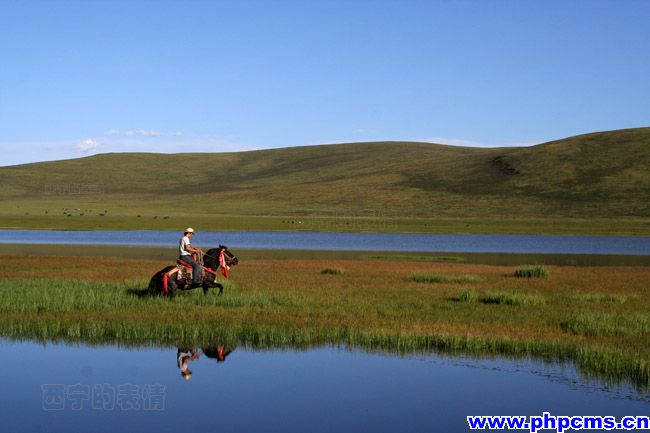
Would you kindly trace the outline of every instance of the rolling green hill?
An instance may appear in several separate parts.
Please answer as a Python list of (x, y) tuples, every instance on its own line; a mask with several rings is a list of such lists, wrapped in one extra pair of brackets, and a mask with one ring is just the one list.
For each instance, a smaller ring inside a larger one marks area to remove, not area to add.
[(190, 214), (206, 222), (222, 214), (248, 221), (256, 228), (267, 228), (260, 221), (270, 216), (283, 223), (310, 218), (353, 217), (434, 220), (459, 220), (530, 221), (575, 219), (594, 220), (634, 220), (650, 233), (650, 127), (588, 134), (524, 148), (473, 148), (409, 142), (381, 142), (326, 145), (219, 154), (103, 154), (79, 159), (0, 167), (0, 227), (38, 227), (103, 228), (124, 227), (139, 228), (184, 225)]

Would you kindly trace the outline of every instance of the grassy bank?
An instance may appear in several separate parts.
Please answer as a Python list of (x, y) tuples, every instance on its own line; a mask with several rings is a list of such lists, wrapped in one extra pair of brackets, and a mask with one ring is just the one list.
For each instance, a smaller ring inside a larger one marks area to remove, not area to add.
[[(3, 256), (0, 262), (0, 334), (7, 337), (129, 344), (174, 344), (181, 341), (206, 342), (225, 341), (235, 344), (305, 347), (320, 344), (339, 344), (398, 352), (431, 350), (514, 356), (532, 356), (547, 359), (573, 361), (583, 372), (604, 378), (630, 380), (639, 385), (650, 385), (650, 308), (648, 296), (649, 267), (549, 267), (545, 278), (515, 278), (515, 266), (492, 266), (458, 263), (317, 258), (297, 260), (240, 257), (242, 262), (233, 272), (224, 296), (204, 295), (197, 291), (184, 293), (172, 300), (144, 296), (148, 277), (169, 261), (93, 257)], [(414, 281), (412, 274), (441, 275), (451, 278), (447, 281)], [(322, 272), (329, 268), (340, 272)]]
[[(191, 215), (170, 213), (164, 210), (151, 209), (130, 211), (119, 204), (134, 198), (124, 197), (111, 204), (102, 202), (101, 210), (95, 205), (72, 200), (57, 203), (56, 199), (48, 198), (46, 206), (41, 199), (37, 202), (19, 202), (8, 205), (0, 211), (0, 229), (100, 230), (179, 230), (190, 224), (204, 231), (295, 231), (330, 232), (416, 233), (453, 234), (461, 233), (474, 234), (518, 234), (650, 236), (650, 218), (619, 218), (615, 220), (603, 218), (564, 218), (560, 217), (538, 218), (516, 218), (512, 217), (492, 218), (403, 218), (392, 216), (311, 216), (307, 215), (277, 216), (263, 216), (191, 213)], [(82, 209), (65, 215), (61, 206)], [(86, 207), (95, 207), (94, 211), (84, 212)], [(111, 209), (101, 216), (105, 207)]]

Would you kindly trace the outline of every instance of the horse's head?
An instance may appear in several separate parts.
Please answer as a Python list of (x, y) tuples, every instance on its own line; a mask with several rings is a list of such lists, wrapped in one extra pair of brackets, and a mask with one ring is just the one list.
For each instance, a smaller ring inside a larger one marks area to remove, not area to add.
[(223, 251), (224, 253), (224, 257), (225, 261), (228, 266), (234, 266), (238, 264), (238, 258), (229, 250), (227, 246), (221, 245), (220, 244), (218, 248), (219, 252)]
[(223, 256), (225, 263), (229, 268), (238, 264), (238, 259), (225, 245), (220, 245), (216, 248), (209, 249), (204, 257), (204, 264), (208, 267), (216, 270), (220, 266), (219, 259), (220, 261), (221, 252), (223, 251)]

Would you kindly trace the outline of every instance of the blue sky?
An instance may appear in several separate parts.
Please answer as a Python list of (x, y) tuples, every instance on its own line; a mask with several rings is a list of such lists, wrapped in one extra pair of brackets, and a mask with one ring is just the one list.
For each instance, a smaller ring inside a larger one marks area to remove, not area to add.
[(481, 146), (528, 145), (588, 132), (650, 125), (650, 1), (523, 1), (313, 1), (27, 1), (0, 1), (0, 165), (83, 156), (103, 152), (217, 152), (353, 141), (410, 140)]

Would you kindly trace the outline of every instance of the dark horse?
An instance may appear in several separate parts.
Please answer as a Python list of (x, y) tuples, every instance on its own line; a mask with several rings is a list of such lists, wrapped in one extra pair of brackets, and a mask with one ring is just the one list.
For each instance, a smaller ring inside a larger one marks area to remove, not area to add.
[(238, 264), (238, 258), (225, 246), (219, 244), (219, 247), (210, 249), (203, 255), (203, 269), (201, 275), (201, 282), (200, 286), (193, 286), (191, 283), (191, 278), (186, 270), (180, 270), (181, 265), (169, 266), (157, 272), (151, 279), (148, 288), (149, 295), (161, 295), (170, 297), (174, 297), (178, 290), (190, 290), (201, 286), (205, 295), (210, 288), (219, 288), (219, 295), (223, 294), (223, 286), (215, 281), (217, 272), (221, 266), (223, 272), (222, 262), (229, 268)]

